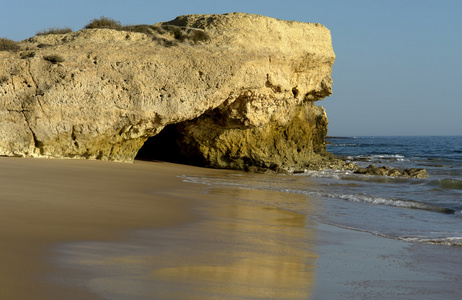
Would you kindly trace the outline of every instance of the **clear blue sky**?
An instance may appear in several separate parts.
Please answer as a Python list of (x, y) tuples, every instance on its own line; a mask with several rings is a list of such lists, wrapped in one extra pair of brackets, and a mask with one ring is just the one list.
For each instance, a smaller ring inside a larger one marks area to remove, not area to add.
[(198, 1), (184, 0), (146, 1), (141, 0), (119, 1), (83, 0), (79, 1), (55, 0), (0, 0), (0, 37), (21, 40), (35, 35), (36, 31), (49, 27), (70, 27), (76, 31), (93, 19), (103, 15), (119, 20), (124, 24), (151, 24), (172, 19), (179, 15), (201, 13), (245, 12), (269, 16), (281, 19), (321, 23), (331, 30), (334, 49), (337, 57), (333, 72), (333, 95), (317, 103), (326, 108), (329, 121), (329, 135), (340, 136), (383, 135), (462, 135), (462, 82), (461, 78), (462, 64), (462, 0), (323, 0), (287, 0), (283, 1), (261, 0), (202, 0)]

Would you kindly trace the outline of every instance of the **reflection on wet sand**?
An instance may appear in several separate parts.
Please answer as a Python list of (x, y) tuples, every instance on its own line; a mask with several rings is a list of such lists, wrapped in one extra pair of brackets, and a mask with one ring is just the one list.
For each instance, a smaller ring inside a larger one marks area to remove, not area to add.
[[(306, 215), (248, 202), (242, 199), (253, 199), (266, 200), (270, 203), (280, 197), (288, 198), (287, 194), (274, 192), (239, 189), (210, 189), (207, 196), (206, 206), (200, 208), (201, 220), (184, 227), (138, 232), (132, 241), (116, 243), (80, 243), (61, 247), (63, 261), (71, 268), (77, 266), (84, 267), (91, 278), (89, 285), (92, 290), (102, 296), (112, 299), (301, 299), (308, 299), (313, 287), (315, 268), (317, 257), (314, 252), (315, 230), (312, 224), (307, 226)], [(306, 201), (306, 196), (290, 195), (296, 201)]]

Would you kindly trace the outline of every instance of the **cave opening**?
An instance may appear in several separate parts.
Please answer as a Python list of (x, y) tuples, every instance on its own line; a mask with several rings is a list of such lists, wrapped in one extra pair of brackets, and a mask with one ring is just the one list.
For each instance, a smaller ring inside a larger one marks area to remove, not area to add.
[(176, 124), (166, 125), (163, 130), (156, 135), (148, 138), (138, 152), (135, 158), (137, 160), (156, 161), (160, 161), (186, 164), (187, 162), (185, 157), (181, 153), (181, 149), (177, 142), (180, 137)]

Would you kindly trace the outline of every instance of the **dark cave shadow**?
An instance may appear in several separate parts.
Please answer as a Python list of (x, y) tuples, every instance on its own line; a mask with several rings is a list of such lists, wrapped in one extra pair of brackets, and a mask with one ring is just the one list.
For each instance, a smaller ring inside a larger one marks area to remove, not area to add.
[(185, 158), (181, 155), (180, 148), (176, 141), (179, 135), (178, 131), (175, 125), (167, 125), (163, 130), (156, 135), (147, 139), (136, 155), (135, 160), (150, 161), (162, 162), (183, 163), (185, 162)]

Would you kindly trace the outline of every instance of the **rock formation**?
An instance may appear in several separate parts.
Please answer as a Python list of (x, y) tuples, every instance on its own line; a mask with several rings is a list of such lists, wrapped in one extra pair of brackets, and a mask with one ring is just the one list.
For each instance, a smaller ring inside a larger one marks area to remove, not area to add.
[(393, 168), (385, 166), (378, 167), (372, 164), (365, 168), (359, 168), (353, 172), (357, 174), (370, 175), (389, 176), (394, 177), (417, 178), (428, 178), (428, 174), (425, 169), (420, 168), (402, 169)]
[(202, 164), (214, 167), (244, 169), (251, 167), (289, 170), (321, 165), (338, 164), (325, 150), (324, 138), (327, 132), (327, 119), (323, 108), (314, 103), (331, 94), (331, 71), (335, 59), (329, 30), (322, 25), (281, 20), (255, 15), (233, 13), (221, 15), (191, 15), (179, 17), (172, 21), (148, 26), (132, 26), (123, 30), (99, 29), (85, 29), (73, 33), (35, 36), (19, 43), (20, 51), (0, 51), (0, 155), (14, 156), (97, 159), (119, 161), (132, 161), (147, 139), (158, 134), (167, 126), (174, 126), (175, 137), (173, 144), (153, 143), (153, 150), (179, 147), (179, 155)]

